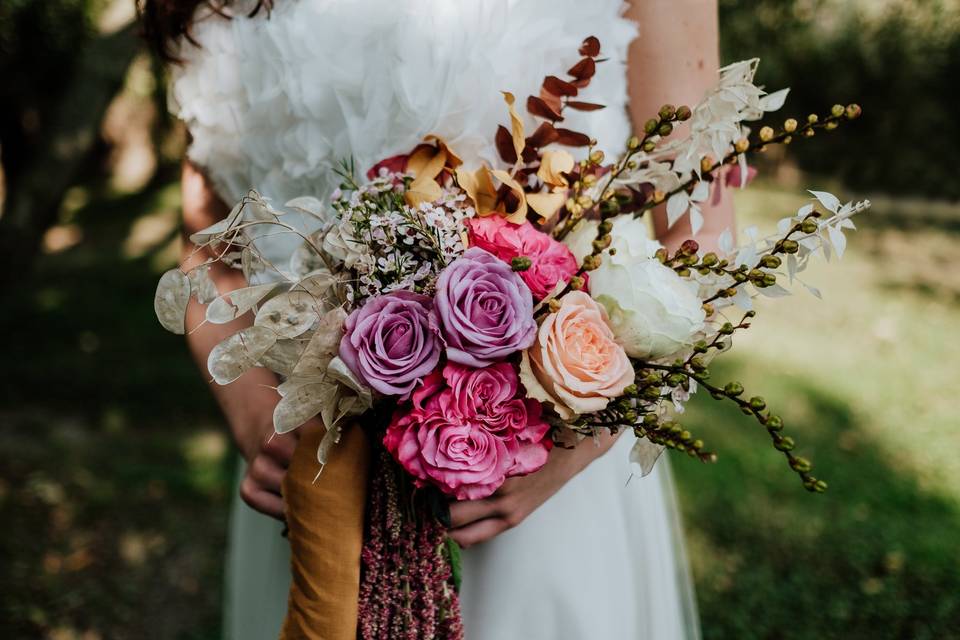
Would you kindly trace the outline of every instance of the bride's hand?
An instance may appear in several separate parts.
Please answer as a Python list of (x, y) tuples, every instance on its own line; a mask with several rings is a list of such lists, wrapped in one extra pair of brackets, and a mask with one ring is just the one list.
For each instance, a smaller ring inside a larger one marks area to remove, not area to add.
[(589, 437), (571, 449), (556, 447), (551, 451), (547, 463), (538, 471), (527, 476), (508, 479), (496, 493), (486, 499), (455, 502), (450, 504), (451, 522), (450, 537), (460, 545), (465, 548), (488, 540), (508, 529), (516, 526), (554, 494), (567, 482), (612, 446), (616, 438), (605, 434), (598, 445)]
[[(281, 484), (293, 454), (297, 440), (297, 435), (275, 435), (272, 425), (272, 412), (279, 398), (275, 390), (280, 381), (273, 373), (263, 368), (253, 368), (229, 385), (211, 384), (211, 388), (230, 426), (235, 441), (247, 463), (247, 470), (240, 486), (240, 494), (244, 501), (255, 510), (279, 519), (284, 516), (284, 505), (281, 493)], [(201, 249), (190, 243), (190, 236), (224, 218), (230, 209), (218, 198), (204, 174), (190, 163), (185, 161), (182, 174), (183, 200), (183, 269), (189, 269), (215, 258), (208, 248)], [(250, 313), (228, 324), (207, 323), (205, 307), (192, 298), (186, 312), (187, 340), (199, 368), (208, 380), (207, 361), (212, 348), (234, 333), (252, 324)], [(223, 293), (247, 286), (247, 282), (241, 272), (216, 262), (210, 266), (208, 274), (219, 292)]]
[(284, 519), (284, 505), (281, 489), (282, 482), (293, 455), (298, 438), (298, 430), (285, 434), (276, 434), (271, 427), (267, 433), (260, 435), (258, 441), (245, 454), (247, 461), (247, 468), (239, 488), (240, 495), (246, 504), (257, 511), (280, 520)]

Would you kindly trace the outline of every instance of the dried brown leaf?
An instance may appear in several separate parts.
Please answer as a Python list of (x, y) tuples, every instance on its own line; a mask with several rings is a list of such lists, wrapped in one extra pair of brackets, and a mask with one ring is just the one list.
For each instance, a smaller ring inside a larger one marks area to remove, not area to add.
[(557, 140), (559, 135), (553, 125), (549, 122), (542, 122), (532, 135), (527, 138), (527, 146), (537, 148), (543, 147)]
[(594, 111), (599, 110), (605, 108), (605, 105), (596, 103), (592, 103), (579, 101), (568, 101), (565, 105), (573, 109), (581, 111)]
[(576, 96), (579, 90), (573, 84), (558, 77), (550, 75), (545, 78), (542, 85), (543, 89), (554, 95), (561, 96)]
[(495, 141), (496, 147), (501, 158), (507, 163), (512, 165), (516, 162), (517, 156), (513, 144), (511, 133), (503, 125), (499, 125), (495, 137)]
[(571, 130), (562, 128), (558, 128), (557, 131), (558, 135), (557, 142), (563, 145), (577, 147), (590, 146), (591, 138), (585, 134)]
[(596, 69), (595, 61), (589, 57), (583, 58), (566, 72), (570, 75), (579, 80), (586, 80), (591, 78), (594, 76)]
[(601, 47), (599, 39), (594, 36), (588, 36), (583, 42), (579, 50), (581, 56), (595, 57), (599, 55)]
[(529, 96), (527, 102), (527, 109), (530, 114), (554, 121), (562, 121), (563, 117), (558, 110), (554, 110), (544, 99), (536, 96)]
[(562, 114), (563, 104), (561, 96), (552, 93), (543, 88), (542, 87), (539, 96), (554, 113)]

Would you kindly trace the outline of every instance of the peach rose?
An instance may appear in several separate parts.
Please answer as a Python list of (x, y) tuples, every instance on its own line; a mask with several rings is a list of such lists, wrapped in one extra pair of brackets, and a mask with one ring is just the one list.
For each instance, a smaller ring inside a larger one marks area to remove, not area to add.
[(624, 349), (615, 342), (613, 334), (607, 324), (605, 311), (584, 291), (573, 291), (562, 297), (558, 311), (547, 316), (539, 327), (536, 343), (523, 353), (520, 376), (529, 396), (541, 401), (552, 403), (555, 410), (563, 419), (570, 419), (579, 414), (596, 412), (605, 408), (611, 398), (619, 397), (625, 388), (634, 381), (634, 371)]

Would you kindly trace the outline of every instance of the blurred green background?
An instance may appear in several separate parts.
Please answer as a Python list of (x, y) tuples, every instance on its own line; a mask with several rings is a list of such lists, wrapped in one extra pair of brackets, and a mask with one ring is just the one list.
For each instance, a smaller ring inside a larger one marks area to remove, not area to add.
[[(760, 306), (761, 316), (715, 373), (739, 379), (782, 411), (792, 435), (832, 487), (823, 497), (805, 494), (760, 430), (731, 409), (700, 397), (685, 420), (722, 454), (716, 466), (675, 460), (705, 639), (879, 638), (932, 639), (960, 637), (960, 430), (955, 410), (960, 378), (960, 275), (952, 269), (958, 258), (960, 136), (954, 86), (960, 75), (960, 3), (953, 1), (721, 0), (724, 59), (762, 56), (760, 78), (772, 88), (795, 87), (782, 118), (856, 100), (866, 108), (861, 122), (763, 159), (761, 180), (737, 197), (743, 224), (769, 225), (802, 203), (807, 185), (875, 200), (841, 265), (817, 265), (805, 278), (823, 290), (824, 302), (805, 294)], [(3, 359), (0, 382), (0, 637), (61, 639), (218, 638), (224, 549), (233, 457), (221, 420), (180, 339), (162, 332), (152, 314), (155, 280), (177, 257), (178, 176), (185, 135), (166, 115), (161, 69), (138, 45), (128, 0), (1, 0), (0, 5), (0, 198), (0, 288)]]

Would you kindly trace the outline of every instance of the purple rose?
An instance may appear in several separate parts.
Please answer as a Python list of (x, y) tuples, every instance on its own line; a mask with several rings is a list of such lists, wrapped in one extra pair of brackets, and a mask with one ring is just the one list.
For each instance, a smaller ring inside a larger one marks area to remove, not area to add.
[(339, 356), (358, 377), (378, 392), (389, 395), (405, 395), (412, 391), (418, 381), (435, 369), (439, 362), (442, 348), (430, 297), (405, 291), (396, 292), (372, 298), (346, 318), (344, 335), (339, 347)]
[(473, 246), (443, 270), (437, 281), (437, 291), (434, 303), (440, 322), (442, 335), (446, 343), (446, 355), (450, 361), (474, 367), (483, 367), (533, 345), (537, 329), (533, 316), (532, 293), (519, 276), (506, 264), (487, 251)]

